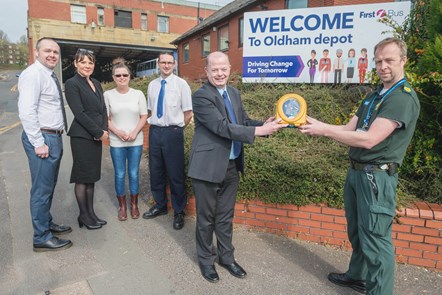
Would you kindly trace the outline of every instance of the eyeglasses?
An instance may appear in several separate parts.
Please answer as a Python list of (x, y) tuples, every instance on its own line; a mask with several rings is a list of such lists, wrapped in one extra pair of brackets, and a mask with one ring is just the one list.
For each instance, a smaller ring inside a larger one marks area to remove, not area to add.
[(93, 51), (81, 48), (78, 48), (77, 53), (77, 54), (80, 53), (85, 53), (89, 54), (94, 55), (94, 52)]
[(114, 76), (118, 78), (123, 77), (127, 78), (128, 76), (129, 78), (129, 74), (115, 74)]

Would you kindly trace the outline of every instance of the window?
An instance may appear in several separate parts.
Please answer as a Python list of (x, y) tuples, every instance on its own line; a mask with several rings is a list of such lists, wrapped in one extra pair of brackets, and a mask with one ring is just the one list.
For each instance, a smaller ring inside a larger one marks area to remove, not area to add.
[(169, 32), (169, 17), (165, 16), (158, 16), (158, 23), (157, 30), (158, 32), (167, 33)]
[(187, 63), (189, 60), (189, 43), (187, 43), (183, 45), (183, 63)]
[(203, 35), (202, 40), (202, 55), (205, 56), (209, 55), (210, 53), (210, 34), (205, 34), (207, 35)]
[(132, 13), (129, 11), (116, 10), (114, 11), (115, 23), (115, 27), (132, 28)]
[(85, 24), (87, 23), (86, 14), (86, 8), (85, 6), (71, 5), (71, 22), (74, 23), (78, 23)]
[(243, 47), (244, 30), (244, 20), (245, 19), (241, 18), (239, 20), (239, 31), (238, 29), (239, 34), (238, 38), (239, 42), (239, 47)]
[(229, 33), (228, 26), (224, 26), (218, 29), (218, 50), (223, 51), (225, 51), (229, 49)]
[(148, 30), (147, 15), (146, 13), (141, 13), (141, 30)]
[(98, 26), (103, 26), (105, 25), (104, 14), (104, 8), (100, 7), (98, 7), (97, 12), (97, 22)]
[(289, 9), (306, 8), (308, 7), (308, 0), (286, 0), (286, 8)]

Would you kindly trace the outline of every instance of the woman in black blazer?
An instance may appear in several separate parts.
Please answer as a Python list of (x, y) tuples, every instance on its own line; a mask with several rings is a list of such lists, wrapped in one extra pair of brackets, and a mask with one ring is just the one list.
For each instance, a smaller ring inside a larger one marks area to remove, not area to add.
[(96, 79), (91, 78), (95, 64), (95, 57), (92, 51), (79, 48), (74, 58), (74, 65), (76, 68), (76, 75), (65, 82), (65, 94), (68, 104), (75, 116), (68, 133), (70, 137), (73, 162), (70, 183), (75, 183), (75, 193), (80, 212), (78, 219), (79, 227), (85, 226), (89, 229), (98, 229), (107, 223), (96, 216), (93, 205), (94, 195), (94, 186), (101, 176), (102, 140), (108, 139), (108, 118), (101, 85)]

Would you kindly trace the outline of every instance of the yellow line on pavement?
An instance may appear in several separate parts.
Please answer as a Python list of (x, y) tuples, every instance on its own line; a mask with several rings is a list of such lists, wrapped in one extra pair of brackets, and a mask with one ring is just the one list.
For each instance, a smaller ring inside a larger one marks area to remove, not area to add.
[(15, 122), (17, 123), (0, 128), (0, 135), (22, 124), (20, 123), (22, 122)]

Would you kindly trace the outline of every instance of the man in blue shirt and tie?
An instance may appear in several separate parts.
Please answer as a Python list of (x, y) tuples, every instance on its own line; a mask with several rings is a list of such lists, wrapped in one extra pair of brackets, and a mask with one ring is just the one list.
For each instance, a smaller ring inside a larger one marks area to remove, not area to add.
[[(244, 150), (241, 143), (253, 143), (255, 136), (262, 136), (269, 135), (288, 125), (279, 123), (272, 117), (265, 122), (250, 119), (245, 110), (238, 90), (227, 85), (230, 73), (230, 63), (227, 55), (221, 52), (213, 52), (207, 56), (206, 73), (209, 80), (192, 96), (195, 126), (195, 130), (189, 162), (188, 176), (192, 178), (192, 184), (196, 200), (196, 244), (199, 266), (203, 277), (210, 282), (220, 281), (214, 263), (218, 255), (219, 265), (225, 268), (234, 276), (240, 278), (246, 278), (246, 271), (235, 261), (232, 241), (232, 224), (237, 191), (239, 183), (239, 171), (244, 172)], [(213, 250), (213, 232), (217, 239), (217, 255)]]

